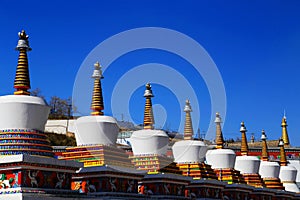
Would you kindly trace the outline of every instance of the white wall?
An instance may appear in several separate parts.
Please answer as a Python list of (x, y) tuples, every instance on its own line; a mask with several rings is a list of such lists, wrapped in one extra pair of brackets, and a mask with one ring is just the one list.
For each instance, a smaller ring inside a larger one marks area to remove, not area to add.
[[(66, 134), (67, 121), (69, 120), (48, 120), (45, 127), (45, 131), (48, 132), (52, 132), (60, 134)], [(77, 120), (71, 119), (70, 118), (68, 128), (68, 132), (76, 133), (75, 132), (75, 127), (74, 122)]]

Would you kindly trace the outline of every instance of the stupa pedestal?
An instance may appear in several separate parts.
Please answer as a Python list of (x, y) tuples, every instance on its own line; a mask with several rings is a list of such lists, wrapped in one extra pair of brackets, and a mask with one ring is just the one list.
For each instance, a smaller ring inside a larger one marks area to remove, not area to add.
[(195, 179), (190, 182), (190, 183), (186, 188), (186, 197), (193, 199), (195, 198), (200, 199), (223, 199), (223, 191), (226, 185), (226, 183), (215, 180)]
[(114, 118), (107, 116), (87, 116), (79, 118), (76, 124), (77, 129), (76, 140), (80, 146), (72, 147), (67, 148), (60, 158), (62, 160), (75, 160), (84, 164), (84, 167), (77, 171), (72, 178), (72, 190), (87, 194), (90, 196), (94, 196), (98, 198), (113, 198), (117, 196), (131, 199), (136, 197), (138, 193), (138, 183), (143, 177), (146, 174), (135, 169), (124, 150), (118, 148), (115, 144), (119, 129), (116, 121)]
[(147, 174), (140, 182), (139, 192), (154, 199), (186, 199), (186, 191), (185, 193), (186, 188), (192, 179), (189, 177), (182, 177), (184, 176), (168, 173), (159, 173), (157, 174)]
[(214, 171), (211, 167), (210, 165), (203, 163), (177, 163), (177, 165), (182, 172), (182, 175), (185, 176), (189, 176), (194, 178), (195, 179), (210, 179), (217, 180), (217, 177)]
[(71, 161), (62, 161), (52, 158), (43, 158), (35, 156), (21, 154), (17, 155), (6, 156), (0, 157), (0, 193), (4, 194), (17, 193), (31, 193), (54, 194), (77, 194), (77, 192), (71, 190), (71, 184), (72, 176), (83, 164)]
[(243, 184), (227, 184), (223, 191), (223, 199), (250, 199), (250, 196), (253, 192), (253, 187)]

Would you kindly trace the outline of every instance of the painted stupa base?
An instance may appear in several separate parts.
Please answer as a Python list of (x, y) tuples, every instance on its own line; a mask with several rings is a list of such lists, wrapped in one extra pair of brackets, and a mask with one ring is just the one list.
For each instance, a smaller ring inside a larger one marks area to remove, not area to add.
[(67, 192), (62, 190), (59, 192), (51, 193), (49, 192), (45, 193), (45, 189), (41, 190), (37, 189), (31, 190), (33, 189), (29, 188), (24, 187), (19, 189), (21, 190), (17, 191), (17, 192), (7, 188), (5, 192), (0, 192), (0, 200), (49, 200), (58, 200), (83, 199), (88, 200), (84, 195), (80, 194), (79, 195), (77, 191), (71, 191), (70, 193), (69, 189)]
[[(130, 156), (131, 161), (137, 170), (141, 170), (149, 172), (159, 172), (161, 168), (162, 170), (164, 167), (166, 171), (164, 172), (177, 173), (181, 174), (179, 169), (173, 162), (173, 159), (165, 156), (163, 156), (156, 154), (146, 154), (144, 155), (138, 155)], [(169, 165), (172, 164), (173, 163), (173, 165)]]
[(71, 161), (62, 161), (52, 158), (41, 157), (28, 155), (11, 155), (9, 156), (4, 156), (0, 157), (0, 194), (23, 193), (32, 193), (55, 194), (74, 194), (74, 191), (71, 190), (71, 184), (72, 174), (76, 172), (83, 164)]
[(218, 180), (226, 182), (229, 184), (237, 183), (240, 184), (246, 184), (246, 183), (243, 177), (240, 173), (240, 172), (234, 169), (228, 168), (224, 168), (226, 169), (214, 169), (215, 172), (218, 178)]
[(264, 183), (266, 188), (281, 190), (284, 190), (284, 187), (279, 178), (263, 178)]
[(223, 199), (235, 199), (233, 200), (242, 199), (250, 199), (250, 196), (253, 192), (253, 187), (243, 184), (227, 184), (223, 191)]
[(53, 157), (54, 155), (53, 150), (44, 132), (39, 131), (30, 129), (7, 129), (5, 130), (0, 130), (0, 155), (16, 155), (20, 154), (35, 155), (40, 156)]
[(258, 174), (242, 174), (243, 177), (246, 183), (246, 184), (251, 186), (260, 188), (264, 187), (264, 183), (260, 175)]
[(151, 197), (149, 198), (158, 199), (187, 199), (185, 195), (186, 195), (186, 188), (192, 179), (189, 177), (185, 177), (181, 175), (166, 173), (158, 173), (154, 174), (147, 174), (139, 183), (139, 193)]
[(73, 175), (72, 180), (72, 190), (76, 191), (97, 197), (105, 196), (106, 197), (111, 197), (115, 196), (124, 197), (124, 199), (131, 199), (138, 195), (138, 182), (144, 177), (146, 173), (130, 168), (116, 166), (104, 165), (106, 166), (89, 167), (85, 167), (80, 169), (77, 173)]
[(185, 196), (192, 199), (198, 198), (196, 199), (223, 199), (223, 191), (225, 187), (227, 184), (226, 183), (215, 180), (193, 179), (190, 183), (186, 188), (186, 192), (185, 190), (186, 195)]
[(203, 178), (206, 179), (210, 179), (217, 180), (218, 179), (215, 172), (214, 171), (211, 167), (210, 165), (203, 163), (177, 163), (177, 165), (181, 171), (183, 176), (189, 176), (194, 178), (195, 179), (199, 179)]
[(62, 153), (62, 157), (58, 158), (64, 160), (73, 160), (84, 163), (84, 167), (102, 166), (107, 165), (113, 165), (132, 168), (134, 167), (131, 162), (124, 150), (118, 148), (114, 145), (93, 145), (89, 146), (82, 146), (72, 147), (66, 148), (66, 152)]

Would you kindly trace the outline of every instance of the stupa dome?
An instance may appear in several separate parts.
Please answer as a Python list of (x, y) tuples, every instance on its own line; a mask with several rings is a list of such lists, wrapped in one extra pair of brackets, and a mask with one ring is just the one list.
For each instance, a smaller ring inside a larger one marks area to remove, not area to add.
[(230, 149), (215, 149), (211, 150), (208, 150), (206, 154), (206, 160), (208, 164), (212, 166), (213, 169), (219, 169), (230, 168), (230, 169), (234, 168), (235, 161), (236, 157), (236, 155), (234, 151)]
[(130, 138), (130, 142), (132, 147), (133, 154), (136, 155), (156, 154), (161, 155), (165, 155), (168, 147), (169, 138), (167, 134), (164, 131), (160, 130), (147, 130), (146, 129), (142, 130), (134, 131)]
[(279, 177), (284, 186), (286, 191), (295, 192), (295, 193), (299, 193), (300, 191), (296, 183), (297, 169), (295, 167), (291, 166), (281, 166), (280, 169)]
[(255, 156), (237, 156), (236, 159), (235, 166), (234, 168), (239, 171), (243, 174), (257, 174), (259, 170), (260, 162), (260, 160)]
[(106, 116), (102, 116), (98, 115), (100, 116), (86, 116), (78, 118), (75, 123), (76, 128), (76, 132), (75, 133), (77, 145), (94, 145), (99, 144), (112, 145), (116, 143), (117, 138), (119, 130), (119, 128), (117, 122), (114, 117)]
[(259, 169), (259, 174), (260, 174), (262, 178), (278, 178), (279, 176), (280, 165), (276, 162), (265, 161), (261, 161)]
[(207, 146), (203, 143), (205, 142), (194, 140), (184, 140), (175, 143), (172, 148), (175, 161), (175, 162), (180, 163), (190, 162), (193, 163), (199, 163), (204, 161), (204, 158), (207, 150)]
[(5, 96), (0, 96), (0, 107), (1, 113), (0, 126), (0, 130), (11, 129), (31, 129), (40, 131), (44, 131), (45, 125), (49, 114), (50, 108), (45, 102), (42, 98), (38, 97), (22, 95), (9, 95)]
[(279, 178), (280, 178), (282, 182), (287, 181), (295, 181), (296, 179), (297, 173), (297, 169), (295, 167), (291, 166), (281, 166), (280, 169)]

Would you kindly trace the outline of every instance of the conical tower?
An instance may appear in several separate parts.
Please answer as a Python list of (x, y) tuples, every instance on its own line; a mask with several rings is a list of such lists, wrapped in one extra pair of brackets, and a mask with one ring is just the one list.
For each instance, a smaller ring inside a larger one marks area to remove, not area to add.
[(248, 155), (248, 147), (246, 133), (247, 132), (246, 128), (244, 124), (244, 122), (242, 122), (241, 125), (240, 131), (242, 135), (241, 144), (241, 155), (249, 156)]
[(284, 142), (282, 138), (280, 138), (279, 143), (279, 145), (278, 145), (280, 148), (280, 166), (287, 166), (287, 162), (288, 164), (286, 157), (284, 145)]
[(144, 113), (144, 129), (153, 129), (154, 121), (152, 106), (152, 103), (151, 98), (155, 96), (153, 95), (150, 83), (147, 83), (146, 85), (146, 89), (144, 95), (144, 96), (146, 99)]
[(266, 140), (267, 138), (264, 130), (262, 130), (262, 134), (261, 138), (262, 142), (262, 151), (261, 160), (265, 161), (269, 161), (269, 157), (268, 150), (267, 142)]
[(17, 68), (14, 83), (14, 88), (17, 90), (13, 93), (16, 95), (30, 95), (29, 88), (30, 90), (30, 82), (29, 75), (28, 62), (27, 51), (29, 51), (32, 49), (29, 47), (29, 43), (28, 38), (30, 37), (26, 34), (24, 30), (22, 30), (22, 31), (18, 33), (19, 37), (18, 44), (16, 48), (17, 51), (19, 51), (19, 54)]
[(224, 141), (222, 132), (221, 127), (221, 125), (222, 121), (219, 113), (217, 111), (215, 120), (216, 126), (216, 148), (218, 149), (222, 149), (223, 147)]
[(102, 91), (101, 80), (102, 79), (104, 78), (102, 74), (102, 68), (98, 61), (94, 64), (94, 68), (95, 68), (93, 73), (92, 78), (94, 78), (93, 96), (92, 95), (91, 111), (92, 109), (91, 115), (103, 115), (104, 106), (103, 99)]
[(284, 147), (290, 147), (290, 144), (288, 135), (287, 128), (288, 124), (287, 126), (286, 116), (284, 115), (282, 119), (281, 128), (282, 126), (282, 138), (284, 145)]
[(193, 129), (191, 117), (191, 114), (190, 114), (192, 111), (191, 107), (190, 102), (189, 100), (186, 100), (186, 104), (184, 110), (185, 114), (186, 112), (185, 121), (184, 136), (184, 140), (192, 140), (193, 133)]

